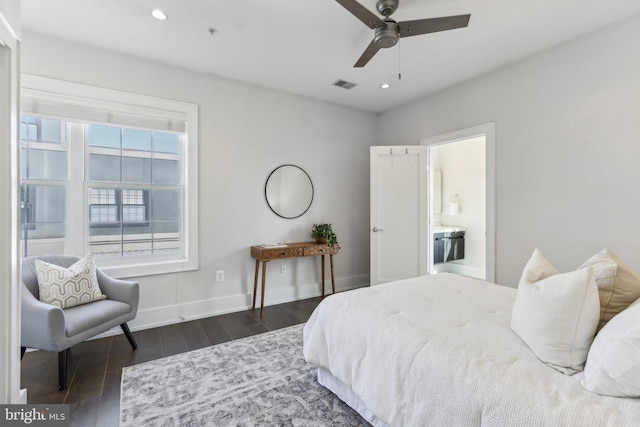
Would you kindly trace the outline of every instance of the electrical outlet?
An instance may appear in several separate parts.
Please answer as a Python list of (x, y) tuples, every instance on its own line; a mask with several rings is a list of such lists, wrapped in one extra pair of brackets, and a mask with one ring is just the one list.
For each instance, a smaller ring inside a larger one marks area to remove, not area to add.
[(281, 264), (281, 274), (286, 274), (287, 272), (287, 265), (285, 264)]
[(219, 270), (217, 271), (216, 272), (216, 281), (220, 282), (223, 281), (224, 281), (224, 270)]

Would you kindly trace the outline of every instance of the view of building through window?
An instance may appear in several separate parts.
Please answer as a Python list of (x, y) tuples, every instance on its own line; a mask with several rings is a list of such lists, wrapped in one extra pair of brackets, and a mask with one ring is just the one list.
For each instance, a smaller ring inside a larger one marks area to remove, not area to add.
[[(64, 253), (70, 236), (85, 236), (81, 246), (99, 256), (123, 257), (135, 255), (155, 255), (180, 254), (183, 250), (181, 195), (183, 190), (181, 174), (183, 134), (63, 121), (54, 119), (26, 116), (21, 118), (21, 209), (23, 256), (47, 253)], [(79, 209), (83, 213), (84, 221), (70, 221)], [(83, 177), (80, 183), (74, 183), (70, 177)], [(71, 233), (72, 226), (83, 228)], [(70, 191), (82, 191), (83, 194), (69, 194)], [(72, 200), (77, 202), (75, 206), (70, 205)], [(83, 206), (76, 205), (82, 199)]]

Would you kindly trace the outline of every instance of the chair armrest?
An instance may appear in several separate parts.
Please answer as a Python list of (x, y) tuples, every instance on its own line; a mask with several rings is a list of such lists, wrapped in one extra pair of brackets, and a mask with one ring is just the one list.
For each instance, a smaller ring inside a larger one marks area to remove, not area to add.
[(58, 352), (65, 349), (65, 343), (67, 339), (65, 329), (65, 319), (63, 310), (59, 307), (41, 302), (33, 295), (23, 282), (21, 292), (21, 346), (35, 348), (47, 351), (54, 351)]
[(97, 268), (97, 277), (100, 288), (103, 294), (107, 295), (107, 299), (123, 302), (129, 304), (132, 309), (132, 319), (134, 318), (137, 312), (139, 301), (139, 283), (136, 281), (131, 281), (112, 278)]

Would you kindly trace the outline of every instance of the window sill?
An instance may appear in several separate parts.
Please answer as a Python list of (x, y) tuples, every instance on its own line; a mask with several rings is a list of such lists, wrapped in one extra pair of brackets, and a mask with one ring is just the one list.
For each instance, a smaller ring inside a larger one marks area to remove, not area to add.
[(197, 261), (190, 261), (190, 260), (170, 258), (170, 259), (141, 261), (139, 262), (123, 264), (109, 264), (101, 263), (99, 259), (97, 261), (97, 266), (105, 273), (114, 278), (123, 279), (147, 276), (167, 274), (188, 271), (197, 270), (198, 266)]

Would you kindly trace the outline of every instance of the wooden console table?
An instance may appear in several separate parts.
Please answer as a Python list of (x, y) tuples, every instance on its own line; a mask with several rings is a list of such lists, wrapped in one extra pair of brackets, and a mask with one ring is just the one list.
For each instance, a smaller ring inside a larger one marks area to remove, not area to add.
[(251, 257), (256, 260), (255, 271), (252, 309), (255, 309), (258, 278), (260, 264), (262, 261), (262, 290), (261, 295), (260, 318), (263, 314), (266, 274), (266, 263), (272, 260), (290, 258), (313, 256), (321, 256), (322, 274), (322, 295), (324, 298), (325, 267), (325, 255), (329, 255), (330, 259), (332, 290), (335, 294), (335, 285), (333, 257), (339, 250), (338, 245), (330, 246), (324, 243), (308, 242), (298, 242), (294, 243), (288, 243), (278, 247), (262, 246), (251, 246)]

